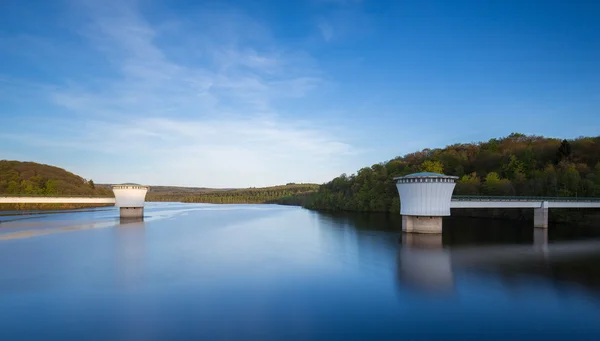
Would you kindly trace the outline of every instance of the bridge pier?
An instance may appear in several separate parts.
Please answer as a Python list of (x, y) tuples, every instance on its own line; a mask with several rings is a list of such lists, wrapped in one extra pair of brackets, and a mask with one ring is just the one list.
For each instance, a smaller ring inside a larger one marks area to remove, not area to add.
[(534, 208), (534, 227), (536, 228), (540, 228), (547, 229), (548, 227), (548, 203), (547, 201), (543, 201), (540, 208)]

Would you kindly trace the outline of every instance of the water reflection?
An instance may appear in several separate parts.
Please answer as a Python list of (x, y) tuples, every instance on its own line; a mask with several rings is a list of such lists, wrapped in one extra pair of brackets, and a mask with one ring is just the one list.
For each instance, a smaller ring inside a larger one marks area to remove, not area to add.
[[(320, 214), (319, 220), (326, 226), (336, 226), (343, 230), (344, 239), (336, 235), (330, 238), (348, 247), (348, 236), (352, 238), (359, 249), (357, 254), (373, 258), (373, 254), (378, 254), (379, 259), (391, 256), (392, 248), (395, 255), (398, 286), (419, 292), (448, 294), (455, 291), (457, 276), (464, 274), (496, 275), (505, 285), (513, 286), (530, 282), (533, 277), (553, 282), (555, 289), (568, 285), (582, 286), (596, 295), (600, 295), (600, 247), (600, 234), (598, 229), (567, 225), (556, 225), (548, 229), (535, 229), (527, 222), (510, 222), (499, 220), (453, 218), (444, 223), (443, 235), (408, 234), (401, 232), (401, 222), (397, 217), (388, 215)], [(375, 246), (366, 242), (376, 234), (380, 240)], [(324, 234), (332, 234), (331, 229), (326, 229)]]
[[(511, 340), (527, 334), (540, 336), (540, 330), (562, 338), (597, 340), (600, 333), (597, 313), (600, 294), (600, 242), (580, 237), (590, 230), (534, 230), (531, 225), (501, 221), (449, 219), (441, 236), (402, 234), (399, 215), (322, 214), (297, 208), (254, 205), (241, 206), (153, 205), (144, 221), (120, 220), (113, 214), (77, 213), (67, 222), (64, 217), (46, 218), (30, 227), (45, 230), (95, 223), (111, 224), (116, 228), (84, 228), (76, 232), (0, 241), (0, 320), (0, 340), (80, 339), (84, 333), (102, 340), (195, 339), (283, 340), (380, 339), (388, 335), (390, 339), (434, 339)], [(23, 229), (25, 222), (8, 224)]]
[(397, 259), (398, 265), (397, 267), (398, 271), (397, 275), (400, 285), (406, 285), (418, 291), (431, 292), (440, 292), (444, 293), (453, 291), (454, 285), (454, 279), (450, 255), (450, 250), (443, 248), (442, 235), (411, 234), (407, 233), (402, 233), (402, 243), (398, 250)]
[(119, 222), (120, 226), (125, 225), (129, 225), (125, 227), (143, 227), (144, 225), (144, 218), (142, 217), (132, 218), (120, 217)]
[(120, 218), (120, 223), (114, 231), (115, 239), (116, 237), (115, 246), (116, 278), (118, 285), (124, 289), (133, 289), (142, 284), (144, 279), (146, 246), (144, 222), (143, 218)]
[(548, 229), (533, 228), (533, 244), (536, 248), (536, 249), (540, 250), (546, 254), (549, 239), (548, 234), (549, 236)]

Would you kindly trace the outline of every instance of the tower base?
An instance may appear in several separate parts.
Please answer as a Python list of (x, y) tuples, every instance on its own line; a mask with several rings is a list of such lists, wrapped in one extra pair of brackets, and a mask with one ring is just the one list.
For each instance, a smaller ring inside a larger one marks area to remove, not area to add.
[(442, 233), (442, 216), (414, 216), (402, 215), (402, 232), (413, 233), (440, 234)]
[(120, 207), (120, 218), (143, 218), (144, 208), (142, 207)]

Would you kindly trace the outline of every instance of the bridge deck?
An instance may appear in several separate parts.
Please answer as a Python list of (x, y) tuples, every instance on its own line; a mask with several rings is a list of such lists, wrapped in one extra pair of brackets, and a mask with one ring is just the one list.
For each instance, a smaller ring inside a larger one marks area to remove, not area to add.
[[(545, 208), (600, 208), (600, 198), (558, 198), (554, 197), (550, 198), (544, 197), (487, 197), (465, 196), (453, 196), (451, 203), (450, 208), (541, 208), (543, 203), (546, 202)], [(107, 197), (78, 197), (74, 196), (64, 197), (20, 197), (0, 197), (0, 203), (63, 203), (86, 204), (115, 204), (115, 198)]]
[(494, 197), (490, 196), (486, 197), (482, 196), (453, 196), (451, 203), (451, 208), (541, 208), (543, 203), (546, 202), (545, 208), (600, 208), (600, 198), (580, 198), (558, 197)]

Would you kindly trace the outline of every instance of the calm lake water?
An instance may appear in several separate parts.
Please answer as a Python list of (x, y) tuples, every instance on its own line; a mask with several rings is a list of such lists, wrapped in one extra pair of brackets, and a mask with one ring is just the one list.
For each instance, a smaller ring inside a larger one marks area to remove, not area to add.
[(532, 229), (531, 223), (455, 218), (445, 219), (443, 236), (402, 235), (400, 216), (319, 213), (295, 207), (259, 205), (147, 204), (145, 222), (119, 221), (116, 208), (26, 216), (0, 217), (0, 340), (381, 340), (514, 340), (600, 340), (600, 238), (600, 229), (555, 225), (547, 232)]

